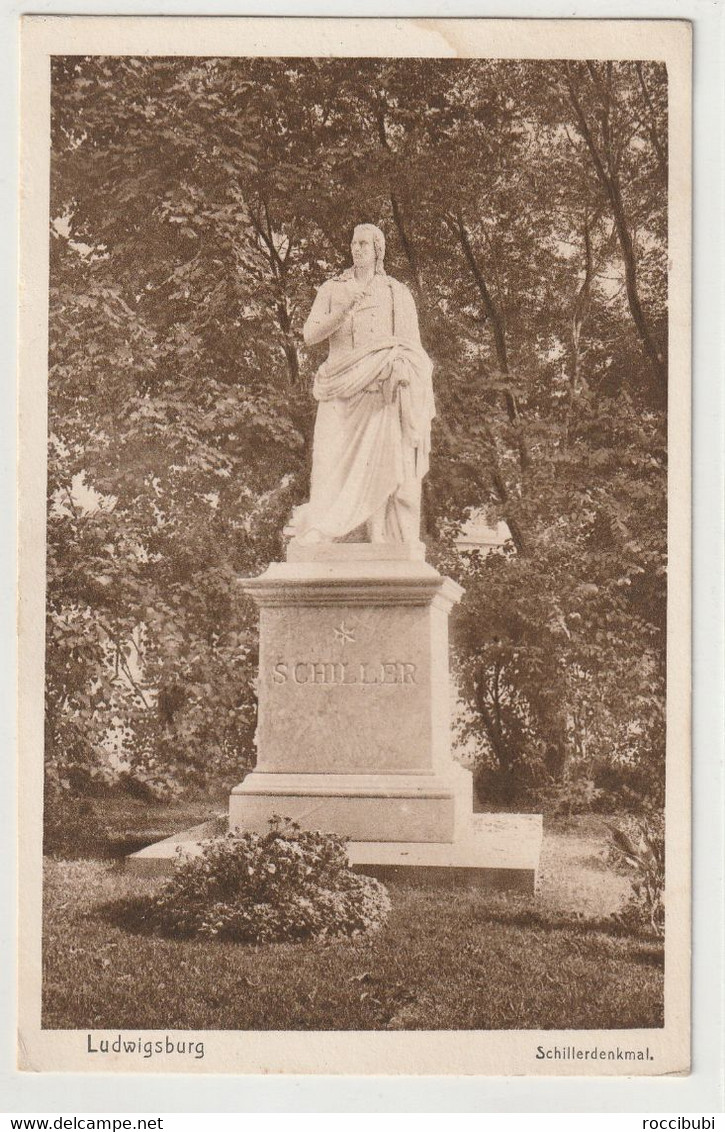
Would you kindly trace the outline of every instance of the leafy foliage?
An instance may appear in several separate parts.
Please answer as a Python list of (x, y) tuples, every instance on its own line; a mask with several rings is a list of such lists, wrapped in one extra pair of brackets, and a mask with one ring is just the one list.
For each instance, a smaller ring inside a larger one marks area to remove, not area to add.
[(636, 819), (634, 830), (616, 826), (611, 828), (611, 849), (614, 859), (624, 863), (634, 870), (635, 875), (632, 884), (632, 897), (618, 914), (617, 919), (626, 927), (651, 931), (657, 936), (664, 935), (665, 913), (665, 844), (663, 821), (656, 816), (644, 815)]
[(231, 831), (224, 836), (205, 841), (199, 857), (180, 857), (173, 876), (156, 895), (130, 906), (134, 924), (180, 938), (199, 937), (258, 943), (356, 935), (379, 928), (387, 916), (391, 905), (385, 888), (375, 879), (354, 874), (349, 868), (343, 839), (316, 831), (301, 831), (298, 825), (273, 819), (266, 835)]
[[(378, 222), (388, 234), (387, 268), (416, 292), (424, 343), (434, 360), (437, 406), (431, 471), (424, 489), (428, 555), (467, 587), (455, 634), (457, 672), (485, 789), (505, 799), (544, 788), (566, 791), (577, 777), (624, 804), (662, 800), (664, 767), (666, 442), (667, 88), (664, 67), (648, 62), (566, 64), (555, 61), (111, 58), (53, 59), (47, 722), (48, 787), (61, 795), (125, 771), (160, 793), (233, 779), (254, 762), (256, 617), (235, 583), (279, 556), (283, 521), (307, 491), (314, 406), (308, 390), (320, 353), (303, 347), (300, 330), (318, 284), (343, 265), (352, 221)], [(461, 551), (456, 536), (472, 514), (507, 523), (511, 543), (488, 557)]]

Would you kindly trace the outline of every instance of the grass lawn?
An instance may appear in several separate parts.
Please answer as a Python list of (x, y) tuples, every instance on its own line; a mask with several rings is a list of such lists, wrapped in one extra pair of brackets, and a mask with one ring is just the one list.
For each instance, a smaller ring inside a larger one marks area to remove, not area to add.
[(112, 902), (160, 882), (122, 872), (113, 862), (96, 860), (46, 861), (43, 1024), (45, 1028), (118, 1029), (320, 1029), (402, 1029), (643, 1028), (663, 1025), (663, 949), (661, 943), (619, 935), (590, 917), (618, 904), (629, 882), (604, 868), (591, 832), (576, 835), (564, 828), (546, 838), (541, 894), (534, 898), (439, 887), (388, 886), (394, 909), (384, 930), (360, 940), (307, 944), (248, 945), (166, 940), (132, 933), (113, 921)]

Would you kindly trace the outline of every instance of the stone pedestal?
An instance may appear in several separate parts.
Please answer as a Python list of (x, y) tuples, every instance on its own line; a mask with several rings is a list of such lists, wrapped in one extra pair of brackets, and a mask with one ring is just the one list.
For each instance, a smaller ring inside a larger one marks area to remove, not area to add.
[(471, 774), (453, 761), (450, 751), (450, 688), (448, 664), (448, 614), (463, 591), (425, 562), (423, 544), (401, 547), (342, 543), (303, 549), (291, 543), (287, 562), (272, 564), (262, 576), (241, 582), (260, 607), (258, 763), (231, 795), (228, 816), (165, 839), (128, 857), (131, 870), (153, 874), (170, 872), (177, 854), (198, 855), (204, 839), (234, 828), (265, 833), (274, 814), (305, 826), (346, 836), (351, 867), (387, 880), (535, 889), (542, 836), (541, 815), (473, 814)]
[(453, 762), (450, 752), (448, 614), (463, 590), (423, 561), (421, 543), (410, 547), (380, 547), (367, 544), (340, 544), (304, 549), (293, 546), (288, 562), (272, 564), (262, 576), (241, 583), (260, 608), (258, 759), (256, 769), (231, 793), (229, 826), (262, 832), (273, 814), (291, 818), (304, 827), (336, 832), (355, 842), (453, 843), (462, 837), (472, 809), (471, 774)]

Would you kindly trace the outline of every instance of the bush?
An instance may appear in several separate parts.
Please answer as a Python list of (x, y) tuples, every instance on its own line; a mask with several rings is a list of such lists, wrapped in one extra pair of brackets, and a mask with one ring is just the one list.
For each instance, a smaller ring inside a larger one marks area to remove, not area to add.
[(385, 888), (375, 879), (354, 874), (349, 868), (343, 839), (331, 834), (301, 830), (298, 825), (273, 818), (267, 835), (233, 831), (203, 843), (201, 854), (195, 858), (180, 857), (173, 877), (138, 910), (139, 925), (176, 938), (201, 937), (260, 943), (358, 935), (379, 928), (387, 917), (391, 905)]
[(637, 814), (644, 808), (662, 806), (664, 802), (664, 782), (660, 772), (661, 766), (635, 765), (619, 762), (611, 762), (602, 759), (595, 763), (592, 772), (594, 784), (598, 788), (600, 801), (597, 808), (601, 811), (629, 811)]
[(658, 936), (664, 935), (665, 907), (664, 901), (665, 883), (665, 852), (664, 823), (660, 816), (647, 815), (632, 820), (626, 829), (619, 826), (610, 828), (611, 838), (610, 846), (614, 861), (628, 865), (636, 871), (632, 883), (632, 897), (616, 917), (626, 928), (651, 931)]
[(595, 812), (600, 808), (602, 792), (589, 775), (568, 776), (563, 782), (552, 783), (538, 792), (538, 796), (544, 806), (554, 814), (569, 817), (574, 815)]
[(552, 775), (540, 782), (532, 784), (522, 795), (522, 800), (543, 807), (547, 813), (563, 816), (592, 813), (600, 814), (625, 813), (635, 815), (661, 802), (656, 775), (648, 775), (645, 770), (620, 763), (607, 763), (603, 759), (584, 765), (575, 763), (569, 766), (563, 776), (558, 778)]

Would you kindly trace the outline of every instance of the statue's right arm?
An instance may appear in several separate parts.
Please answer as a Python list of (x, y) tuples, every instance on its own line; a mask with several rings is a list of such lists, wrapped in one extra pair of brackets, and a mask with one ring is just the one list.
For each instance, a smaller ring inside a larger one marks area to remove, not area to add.
[(345, 307), (332, 311), (331, 297), (332, 293), (333, 281), (328, 281), (319, 288), (311, 311), (303, 328), (303, 336), (306, 344), (312, 346), (324, 341), (345, 322), (354, 305), (354, 301)]

